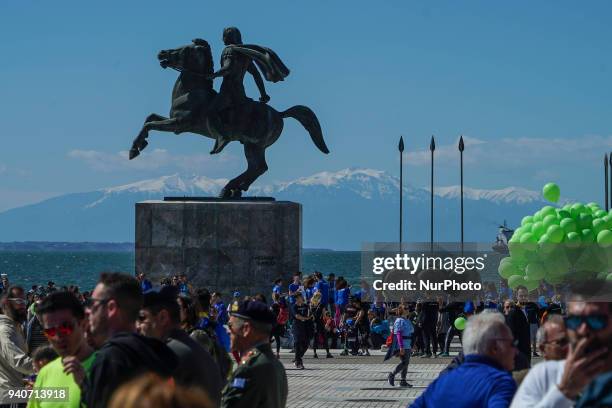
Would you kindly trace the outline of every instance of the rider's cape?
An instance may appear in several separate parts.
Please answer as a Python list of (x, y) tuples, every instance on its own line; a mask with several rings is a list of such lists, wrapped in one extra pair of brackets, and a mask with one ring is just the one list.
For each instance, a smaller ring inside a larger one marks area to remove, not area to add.
[(234, 51), (247, 56), (252, 59), (263, 74), (266, 80), (273, 82), (281, 81), (289, 75), (290, 71), (284, 64), (275, 52), (268, 48), (256, 45), (248, 44), (241, 44), (239, 45), (230, 45), (233, 51)]

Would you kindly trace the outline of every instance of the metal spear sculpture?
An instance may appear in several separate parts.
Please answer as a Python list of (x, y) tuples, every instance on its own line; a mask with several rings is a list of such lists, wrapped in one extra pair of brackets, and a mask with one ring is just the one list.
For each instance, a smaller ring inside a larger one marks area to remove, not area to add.
[(608, 211), (609, 209), (609, 194), (608, 185), (609, 173), (608, 169), (609, 165), (608, 160), (608, 154), (606, 153), (604, 157), (604, 175), (605, 195), (605, 210)]
[(460, 154), (460, 211), (461, 221), (460, 225), (461, 231), (461, 251), (463, 256), (464, 242), (464, 219), (463, 184), (463, 159), (464, 143), (462, 135), (459, 141), (458, 147)]
[(435, 143), (434, 136), (432, 135), (430, 144), (431, 158), (431, 171), (430, 194), (430, 252), (434, 253), (433, 252), (433, 246), (434, 238), (433, 234), (434, 216), (433, 210), (434, 206), (434, 159)]
[(401, 135), (400, 138), (398, 148), (400, 155), (400, 170), (399, 201), (400, 205), (399, 206), (399, 251), (401, 254), (402, 248), (402, 242), (403, 234), (402, 236), (403, 228), (403, 159), (404, 145), (403, 138)]

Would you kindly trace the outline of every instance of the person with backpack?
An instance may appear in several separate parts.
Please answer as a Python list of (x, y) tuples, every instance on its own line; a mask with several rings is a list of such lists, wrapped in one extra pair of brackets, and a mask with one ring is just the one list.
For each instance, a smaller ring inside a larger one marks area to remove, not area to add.
[(285, 298), (281, 297), (279, 293), (273, 293), (272, 298), (273, 302), (270, 308), (275, 317), (276, 323), (272, 329), (270, 337), (270, 341), (274, 340), (276, 345), (276, 357), (280, 359), (280, 354), (281, 342), (280, 338), (284, 336), (286, 332), (286, 325), (289, 318), (289, 313)]
[(392, 340), (392, 344), (385, 356), (385, 361), (390, 358), (396, 355), (400, 357), (400, 362), (393, 371), (388, 374), (388, 384), (395, 387), (395, 377), (399, 372), (401, 375), (401, 380), (399, 385), (403, 387), (413, 387), (406, 380), (408, 366), (410, 358), (410, 350), (412, 346), (411, 341), (414, 332), (414, 328), (411, 322), (407, 317), (409, 312), (403, 305), (400, 305), (397, 312), (398, 316), (393, 325)]

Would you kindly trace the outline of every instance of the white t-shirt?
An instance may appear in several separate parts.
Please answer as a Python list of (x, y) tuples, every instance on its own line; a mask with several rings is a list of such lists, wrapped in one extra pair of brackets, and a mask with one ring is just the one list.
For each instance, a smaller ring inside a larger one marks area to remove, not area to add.
[(532, 367), (522, 382), (513, 399), (510, 408), (529, 408), (533, 407), (542, 408), (559, 408), (572, 407), (576, 401), (567, 398), (558, 388), (564, 371), (565, 359), (558, 361), (547, 361), (539, 363)]

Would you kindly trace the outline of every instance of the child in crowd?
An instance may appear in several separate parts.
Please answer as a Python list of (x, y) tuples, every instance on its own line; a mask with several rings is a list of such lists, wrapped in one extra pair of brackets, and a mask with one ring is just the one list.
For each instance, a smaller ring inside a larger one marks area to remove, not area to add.
[(57, 358), (58, 358), (58, 354), (55, 351), (49, 344), (45, 344), (40, 346), (36, 348), (32, 354), (32, 358), (33, 368), (34, 373), (24, 380), (26, 388), (31, 389), (36, 381), (36, 378), (41, 369), (46, 365)]

